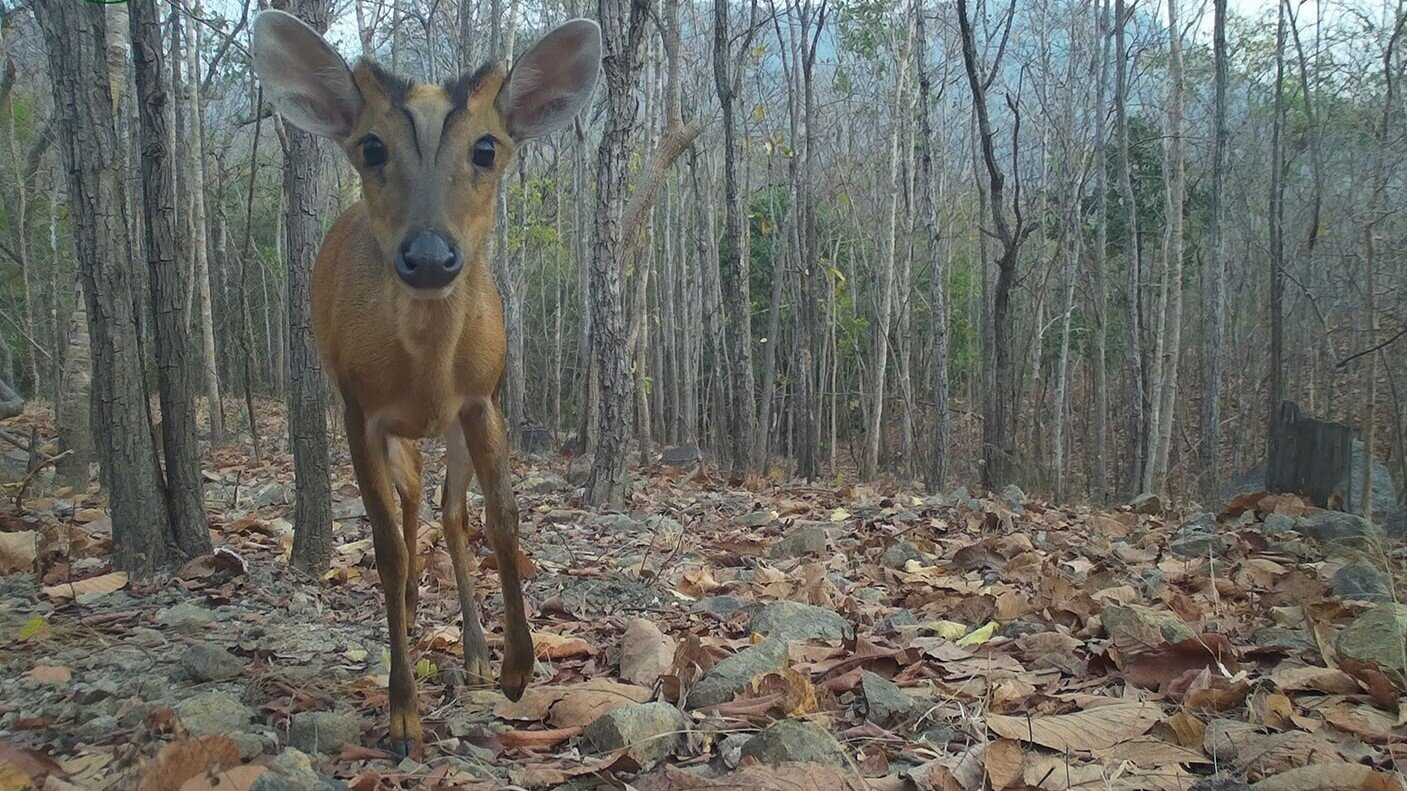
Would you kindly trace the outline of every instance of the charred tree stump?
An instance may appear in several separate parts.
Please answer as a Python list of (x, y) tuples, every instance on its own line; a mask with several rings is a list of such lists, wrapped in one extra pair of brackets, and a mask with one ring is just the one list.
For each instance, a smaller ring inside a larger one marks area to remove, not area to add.
[(1303, 417), (1300, 408), (1294, 402), (1284, 401), (1271, 425), (1266, 473), (1266, 487), (1269, 492), (1291, 492), (1307, 496), (1318, 507), (1341, 507), (1348, 495), (1351, 467), (1352, 433), (1348, 426)]

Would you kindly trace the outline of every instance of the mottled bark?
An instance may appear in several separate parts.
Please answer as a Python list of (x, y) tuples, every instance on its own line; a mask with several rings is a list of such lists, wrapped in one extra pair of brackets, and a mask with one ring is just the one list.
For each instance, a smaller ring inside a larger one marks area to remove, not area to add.
[(155, 342), (156, 371), (162, 419), (161, 441), (165, 464), (165, 496), (176, 541), (187, 554), (196, 555), (209, 551), (211, 543), (205, 519), (195, 405), (197, 364), (192, 338), (186, 330), (184, 295), (188, 271), (178, 257), (173, 165), (174, 157), (168, 125), (170, 97), (156, 0), (132, 0), (129, 4), (132, 47), (140, 125), (139, 139), (143, 190), (143, 212)]
[[(295, 534), (291, 563), (313, 574), (321, 573), (329, 564), (332, 541), (327, 422), (328, 401), (325, 377), (318, 357), (311, 322), (310, 288), (311, 273), (323, 232), (318, 210), (322, 203), (318, 176), (322, 168), (318, 142), (313, 135), (291, 125), (284, 125), (285, 163), (283, 186), (286, 199), (284, 224), (287, 282), (288, 419), (289, 441), (293, 453), (296, 488), (294, 519)], [(291, 9), (317, 31), (326, 31), (332, 13), (330, 0), (297, 0)]]
[(106, 24), (102, 5), (62, 0), (39, 0), (32, 7), (46, 42), (61, 161), (67, 175), (74, 249), (85, 296), (93, 363), (92, 410), (102, 480), (108, 489), (112, 523), (115, 565), (137, 576), (148, 576), (180, 559), (162, 492), (138, 344), (137, 297), (126, 211), (127, 203), (115, 158), (119, 146), (114, 129), (114, 113), (105, 60)]

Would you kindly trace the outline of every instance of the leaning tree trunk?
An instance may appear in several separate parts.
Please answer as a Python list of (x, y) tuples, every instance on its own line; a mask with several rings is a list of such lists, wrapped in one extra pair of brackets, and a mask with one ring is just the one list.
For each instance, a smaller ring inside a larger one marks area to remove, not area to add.
[(173, 162), (167, 107), (170, 97), (165, 73), (161, 32), (156, 0), (132, 0), (128, 6), (139, 113), (144, 225), (151, 291), (157, 377), (162, 419), (161, 443), (165, 459), (165, 495), (175, 537), (185, 553), (194, 555), (209, 551), (210, 541), (204, 513), (195, 403), (197, 390), (195, 348), (186, 329), (184, 313), (185, 280), (188, 272), (178, 259)]
[(591, 318), (600, 392), (598, 430), (592, 467), (586, 483), (586, 502), (595, 505), (620, 502), (623, 496), (632, 392), (629, 374), (622, 288), (624, 257), (622, 226), (630, 144), (638, 123), (638, 107), (634, 96), (642, 65), (639, 55), (649, 8), (648, 0), (599, 0), (599, 17), (603, 30), (603, 70), (607, 91), (607, 118), (598, 152), (597, 169), (596, 231), (591, 260)]
[(180, 559), (162, 492), (137, 336), (137, 303), (124, 192), (115, 157), (119, 145), (115, 134), (113, 99), (105, 75), (106, 24), (102, 5), (61, 0), (38, 0), (32, 7), (46, 42), (62, 166), (67, 175), (74, 249), (85, 296), (92, 356), (92, 414), (102, 479), (108, 490), (113, 530), (115, 565), (137, 576), (148, 576)]
[[(309, 573), (319, 573), (329, 565), (331, 548), (331, 511), (327, 427), (327, 395), (311, 325), (310, 292), (311, 272), (322, 234), (318, 211), (322, 203), (319, 187), (320, 155), (316, 137), (291, 125), (284, 125), (285, 151), (284, 192), (286, 196), (284, 237), (287, 260), (288, 427), (296, 481), (295, 534), (291, 563)], [(331, 15), (331, 0), (301, 0), (294, 4), (297, 15), (319, 32), (326, 31)]]

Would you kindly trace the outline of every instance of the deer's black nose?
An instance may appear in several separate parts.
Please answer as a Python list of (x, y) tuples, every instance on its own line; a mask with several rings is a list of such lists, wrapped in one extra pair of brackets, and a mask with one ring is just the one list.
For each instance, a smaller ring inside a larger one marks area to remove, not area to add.
[(397, 275), (406, 283), (415, 289), (438, 289), (450, 284), (462, 269), (463, 261), (460, 251), (445, 235), (435, 231), (423, 231), (416, 234), (403, 243), (397, 253), (394, 264)]

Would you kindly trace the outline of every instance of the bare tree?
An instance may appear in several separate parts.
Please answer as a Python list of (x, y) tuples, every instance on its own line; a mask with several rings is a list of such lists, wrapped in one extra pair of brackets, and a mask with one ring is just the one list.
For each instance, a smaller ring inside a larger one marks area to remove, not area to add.
[(598, 152), (597, 167), (596, 233), (590, 263), (593, 346), (600, 386), (598, 430), (592, 467), (586, 483), (586, 501), (597, 505), (621, 501), (623, 493), (632, 397), (622, 291), (624, 260), (622, 217), (625, 205), (630, 144), (638, 124), (638, 110), (634, 94), (642, 66), (640, 55), (649, 7), (649, 0), (600, 0), (598, 7), (603, 36), (603, 75), (607, 90), (607, 121)]
[(1220, 457), (1222, 372), (1223, 368), (1222, 346), (1225, 328), (1226, 264), (1222, 229), (1224, 208), (1223, 199), (1227, 153), (1226, 95), (1228, 75), (1226, 36), (1227, 0), (1213, 0), (1214, 10), (1213, 44), (1215, 67), (1213, 116), (1212, 120), (1213, 156), (1211, 164), (1211, 208), (1207, 242), (1209, 257), (1206, 272), (1207, 331), (1203, 391), (1202, 395), (1201, 460), (1204, 493), (1213, 493), (1219, 482), (1218, 470)]
[[(967, 0), (958, 0), (957, 6), (965, 68), (972, 97), (982, 163), (987, 175), (987, 203), (992, 227), (982, 232), (993, 236), (999, 245), (995, 260), (997, 275), (992, 297), (990, 329), (994, 350), (992, 365), (992, 387), (984, 394), (982, 435), (983, 455), (982, 483), (990, 489), (1010, 483), (1014, 450), (1011, 411), (1011, 291), (1021, 242), (1027, 232), (1020, 208), (1019, 189), (1014, 195), (1009, 209), (1005, 191), (1005, 176), (996, 157), (993, 131), (988, 111), (984, 68), (978, 61)], [(1015, 119), (1014, 140), (1019, 138), (1019, 115), (1014, 102), (1009, 101)]]
[[(325, 377), (317, 354), (310, 313), (310, 289), (312, 269), (322, 237), (319, 209), (323, 202), (318, 179), (322, 161), (317, 139), (310, 133), (288, 124), (282, 126), (285, 162), (283, 188), (286, 199), (283, 230), (287, 287), (288, 419), (289, 442), (293, 453), (296, 488), (294, 519), (295, 532), (291, 563), (315, 575), (325, 569), (330, 561), (332, 538), (327, 423), (328, 401)], [(296, 0), (289, 9), (319, 33), (325, 32), (331, 20), (331, 0)]]
[(93, 78), (107, 73), (105, 53), (107, 31), (102, 5), (45, 0), (32, 4), (46, 43), (60, 150), (72, 205), (82, 208), (71, 215), (74, 246), (85, 296), (93, 365), (93, 411), (102, 483), (109, 492), (116, 566), (146, 577), (181, 557), (162, 493), (137, 335), (137, 297), (124, 195), (115, 157), (119, 147), (114, 128), (114, 99), (108, 80)]
[(211, 544), (206, 525), (196, 419), (196, 353), (186, 328), (184, 293), (187, 274), (178, 257), (173, 164), (175, 156), (167, 123), (170, 100), (156, 0), (133, 0), (128, 4), (139, 118), (143, 199), (142, 203), (152, 307), (158, 389), (162, 418), (161, 442), (165, 460), (163, 489), (175, 537), (185, 554), (196, 555), (209, 550)]

